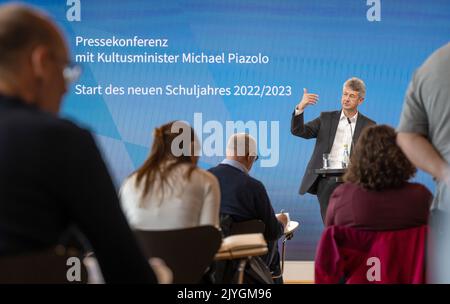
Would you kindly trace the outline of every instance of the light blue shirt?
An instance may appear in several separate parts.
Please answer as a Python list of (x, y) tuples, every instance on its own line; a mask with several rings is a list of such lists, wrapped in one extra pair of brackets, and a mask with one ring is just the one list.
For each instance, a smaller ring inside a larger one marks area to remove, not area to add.
[(229, 165), (238, 169), (247, 174), (248, 174), (248, 170), (247, 169), (244, 165), (237, 161), (228, 159), (225, 159), (220, 163), (223, 164)]

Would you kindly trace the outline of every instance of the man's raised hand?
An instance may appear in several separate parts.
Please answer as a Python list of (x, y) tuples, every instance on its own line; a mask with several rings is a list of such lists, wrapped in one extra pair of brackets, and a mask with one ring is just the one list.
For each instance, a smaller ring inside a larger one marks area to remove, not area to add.
[(301, 100), (297, 106), (296, 109), (301, 110), (299, 111), (304, 111), (305, 108), (310, 105), (314, 105), (317, 103), (319, 96), (316, 94), (308, 93), (306, 88), (304, 88), (303, 91), (303, 96)]

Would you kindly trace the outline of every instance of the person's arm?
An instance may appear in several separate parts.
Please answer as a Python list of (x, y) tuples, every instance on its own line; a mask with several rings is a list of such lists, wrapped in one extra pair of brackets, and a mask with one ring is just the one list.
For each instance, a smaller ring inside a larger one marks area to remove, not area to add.
[(429, 121), (424, 101), (426, 95), (422, 88), (419, 73), (415, 73), (411, 82), (407, 90), (398, 128), (397, 143), (406, 155), (414, 165), (430, 174), (437, 179), (441, 181), (448, 179), (448, 165), (431, 143), (427, 138), (429, 131)]
[(284, 233), (284, 227), (282, 223), (277, 219), (266, 190), (264, 186), (260, 183), (254, 183), (256, 184), (251, 186), (255, 192), (254, 203), (254, 207), (256, 211), (258, 218), (264, 222), (265, 226), (265, 231), (264, 235), (267, 241), (278, 240)]
[(304, 111), (307, 106), (316, 104), (318, 99), (318, 95), (314, 94), (309, 94), (304, 88), (304, 93), (301, 101), (296, 107), (291, 119), (291, 132), (293, 135), (307, 139), (316, 138), (319, 132), (320, 128), (320, 118), (317, 118), (314, 120), (305, 124), (304, 121)]
[(296, 116), (294, 114), (292, 115), (291, 124), (291, 132), (293, 135), (307, 139), (316, 138), (318, 135), (320, 128), (320, 118), (317, 118), (305, 124), (304, 121), (304, 114), (302, 113)]
[(205, 171), (207, 180), (205, 186), (204, 200), (200, 218), (200, 225), (210, 225), (214, 226), (218, 228), (220, 227), (219, 213), (220, 209), (220, 187), (216, 177), (212, 174)]
[(449, 172), (448, 165), (436, 150), (432, 144), (423, 135), (416, 133), (412, 133), (400, 132), (397, 136), (397, 143), (408, 158), (414, 165), (428, 173), (440, 181), (445, 181), (449, 179)]
[(103, 160), (91, 135), (86, 131), (69, 127), (69, 132), (65, 132), (54, 145), (59, 147), (58, 152), (63, 154), (56, 157), (59, 167), (57, 179), (57, 187), (60, 202), (70, 220), (84, 233), (93, 249), (106, 283), (157, 283), (155, 276), (143, 254), (122, 212), (116, 192)]

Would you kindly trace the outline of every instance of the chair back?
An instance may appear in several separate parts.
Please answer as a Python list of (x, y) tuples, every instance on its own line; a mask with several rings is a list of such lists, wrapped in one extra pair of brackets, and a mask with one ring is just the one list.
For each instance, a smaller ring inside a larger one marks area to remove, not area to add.
[(315, 277), (316, 283), (379, 284), (398, 284), (425, 283), (425, 246), (428, 227), (424, 226), (392, 231), (371, 231), (341, 226), (330, 226), (325, 229), (319, 242), (315, 262)]
[(88, 279), (87, 271), (82, 259), (78, 251), (67, 249), (61, 246), (58, 246), (50, 249), (37, 252), (33, 252), (17, 255), (0, 257), (0, 284), (80, 284), (87, 283)]
[(167, 265), (173, 272), (173, 283), (178, 284), (188, 284), (199, 283), (205, 272), (212, 262), (221, 244), (222, 238), (220, 231), (216, 228), (212, 226), (201, 226), (191, 228), (171, 230), (151, 231), (136, 230), (136, 235), (147, 258), (158, 257), (164, 260)]

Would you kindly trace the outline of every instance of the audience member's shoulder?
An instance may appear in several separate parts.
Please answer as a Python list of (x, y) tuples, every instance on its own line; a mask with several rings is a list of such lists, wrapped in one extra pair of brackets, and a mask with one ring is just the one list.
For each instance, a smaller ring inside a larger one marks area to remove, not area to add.
[(220, 175), (233, 176), (236, 178), (242, 179), (246, 179), (248, 175), (240, 170), (230, 165), (226, 164), (220, 164), (216, 166), (209, 169), (207, 170), (210, 172), (215, 175), (222, 176)]
[(95, 146), (95, 141), (90, 131), (77, 125), (75, 123), (63, 118), (55, 117), (48, 115), (41, 123), (37, 129), (39, 133), (37, 135), (42, 137), (44, 139), (49, 140), (53, 142), (58, 142), (62, 145), (64, 144), (69, 147), (78, 147), (76, 148), (84, 147), (85, 152), (89, 147), (89, 150)]
[(73, 122), (63, 118), (54, 117), (54, 121), (49, 121), (49, 123), (48, 127), (58, 129), (65, 133), (66, 132), (72, 135), (78, 134), (83, 136), (90, 135), (90, 132), (86, 129), (83, 128), (79, 126)]
[(356, 184), (348, 182), (346, 182), (341, 184), (335, 188), (332, 194), (332, 197), (337, 198), (342, 196), (346, 194), (362, 191), (363, 191), (363, 188)]
[(409, 182), (405, 184), (405, 191), (406, 191), (412, 194), (411, 195), (415, 196), (419, 196), (427, 198), (427, 197), (432, 198), (432, 196), (433, 196), (431, 192), (425, 185), (418, 183), (409, 183)]
[(257, 179), (251, 176), (246, 174), (246, 180), (245, 185), (254, 189), (263, 190), (265, 191), (265, 187), (263, 183)]
[(17, 120), (17, 128), (27, 128), (30, 132), (30, 133), (43, 139), (57, 137), (62, 138), (87, 137), (91, 135), (87, 130), (80, 127), (68, 120), (42, 111), (37, 110), (35, 111), (24, 111), (20, 114)]
[(448, 68), (448, 64), (450, 55), (450, 43), (448, 43), (436, 50), (433, 54), (429, 56), (419, 69), (418, 68), (417, 74), (425, 76), (425, 74), (434, 73), (439, 73), (442, 71), (446, 72)]
[(219, 165), (212, 167), (207, 170), (208, 172), (213, 173), (217, 172), (219, 170), (219, 166), (217, 166)]
[(135, 192), (136, 190), (136, 174), (132, 174), (132, 175), (128, 177), (125, 179), (120, 187), (119, 192), (120, 196), (127, 196), (131, 193)]
[(337, 187), (336, 187), (335, 191), (342, 192), (358, 190), (363, 190), (363, 188), (358, 185), (354, 183), (348, 182), (346, 182), (341, 184)]
[(123, 183), (122, 181), (121, 189), (129, 189), (130, 187), (134, 187), (136, 182), (136, 173), (134, 173), (124, 179)]

